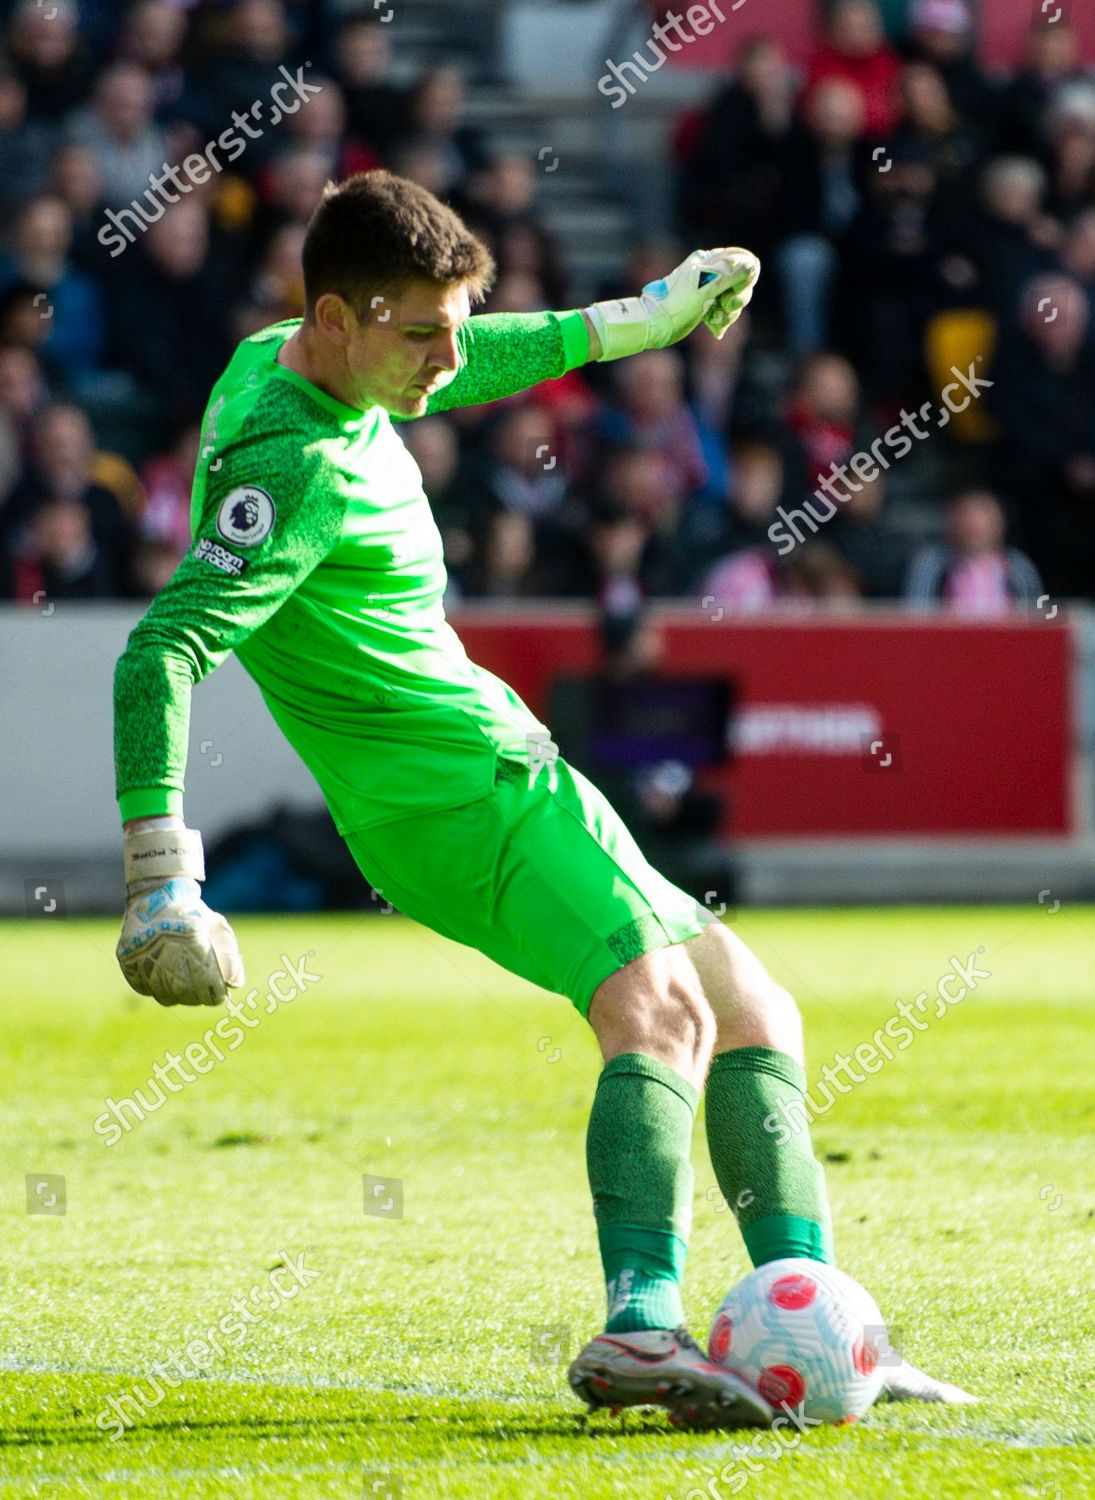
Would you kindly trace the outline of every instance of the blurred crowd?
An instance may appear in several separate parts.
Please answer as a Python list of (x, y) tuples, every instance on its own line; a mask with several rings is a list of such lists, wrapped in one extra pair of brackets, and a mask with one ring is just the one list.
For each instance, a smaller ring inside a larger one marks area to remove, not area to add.
[[(384, 164), (448, 199), (492, 246), (501, 271), (486, 311), (535, 311), (638, 290), (698, 245), (747, 244), (766, 264), (751, 310), (721, 343), (701, 328), (679, 347), (581, 371), (507, 401), (405, 426), (443, 535), (453, 598), (592, 597), (623, 613), (654, 597), (692, 597), (728, 614), (896, 599), (986, 616), (1034, 606), (1044, 596), (1095, 598), (1095, 85), (1066, 18), (1035, 17), (1019, 71), (992, 79), (978, 66), (966, 0), (912, 0), (907, 34), (888, 40), (875, 0), (840, 0), (820, 17), (812, 61), (796, 71), (773, 40), (749, 39), (703, 107), (684, 112), (671, 136), (676, 222), (622, 249), (618, 274), (600, 288), (576, 288), (539, 204), (537, 163), (466, 124), (466, 80), (446, 62), (394, 83), (391, 32), (375, 12), (260, 0), (192, 4), (149, 0), (114, 7), (20, 0), (0, 10), (0, 599), (150, 597), (166, 582), (189, 542), (189, 495), (207, 394), (241, 337), (303, 311), (299, 256), (305, 225), (327, 179)], [(253, 115), (285, 76), (308, 79), (296, 110), (247, 134), (245, 149), (182, 193), (148, 192), (151, 181)]]

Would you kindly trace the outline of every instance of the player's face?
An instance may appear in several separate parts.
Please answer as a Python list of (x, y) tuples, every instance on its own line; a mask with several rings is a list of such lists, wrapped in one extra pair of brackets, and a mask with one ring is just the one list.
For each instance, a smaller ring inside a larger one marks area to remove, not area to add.
[(415, 280), (390, 300), (377, 297), (367, 320), (357, 322), (347, 353), (363, 409), (376, 404), (404, 418), (423, 415), (430, 396), (453, 378), (459, 366), (457, 334), (471, 312), (466, 286), (439, 287), (434, 283)]

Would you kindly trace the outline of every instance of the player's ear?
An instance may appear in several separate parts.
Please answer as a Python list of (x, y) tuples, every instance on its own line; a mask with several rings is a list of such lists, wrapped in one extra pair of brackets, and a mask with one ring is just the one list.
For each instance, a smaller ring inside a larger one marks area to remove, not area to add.
[(352, 308), (347, 301), (336, 293), (323, 293), (315, 302), (315, 322), (322, 335), (340, 346), (348, 343), (354, 331), (357, 320)]

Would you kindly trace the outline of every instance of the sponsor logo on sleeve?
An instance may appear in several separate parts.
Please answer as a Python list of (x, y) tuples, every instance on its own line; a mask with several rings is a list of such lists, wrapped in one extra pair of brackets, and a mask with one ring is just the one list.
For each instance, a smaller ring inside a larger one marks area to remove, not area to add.
[(195, 559), (205, 561), (231, 576), (238, 577), (248, 568), (249, 561), (236, 555), (208, 538), (204, 538), (199, 541), (194, 553)]
[(275, 506), (270, 494), (256, 486), (242, 486), (232, 491), (221, 504), (217, 517), (217, 530), (225, 540), (237, 546), (252, 547), (262, 543), (272, 530), (277, 516)]

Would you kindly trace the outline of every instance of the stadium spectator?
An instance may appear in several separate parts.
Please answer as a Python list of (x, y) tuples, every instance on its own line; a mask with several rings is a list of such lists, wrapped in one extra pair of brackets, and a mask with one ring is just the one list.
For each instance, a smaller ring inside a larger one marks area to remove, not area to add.
[(1048, 184), (1045, 170), (1033, 159), (1000, 156), (991, 159), (981, 175), (979, 197), (970, 214), (953, 228), (952, 242), (957, 255), (972, 271), (969, 298), (1008, 325), (1013, 321), (1021, 288), (1035, 273), (1051, 270), (1056, 262), (1057, 228), (1044, 214), (1044, 200)]
[(666, 503), (663, 467), (658, 453), (634, 440), (610, 444), (603, 450), (588, 505), (593, 521), (587, 536), (587, 565), (591, 571), (591, 591), (604, 608), (619, 611), (636, 607), (643, 598), (683, 594), (688, 574), (678, 535), (679, 511)]
[(1048, 111), (1063, 84), (1083, 80), (1076, 34), (1068, 19), (1056, 6), (1057, 15), (1037, 14), (1028, 38), (1024, 64), (1001, 94), (996, 150), (1002, 153), (1040, 158), (1044, 147), (1044, 125)]
[(134, 597), (148, 599), (154, 597), (168, 582), (176, 569), (179, 560), (175, 547), (168, 543), (140, 535), (133, 545), (129, 569), (126, 581), (126, 592)]
[(456, 482), (460, 459), (460, 443), (455, 427), (444, 417), (438, 415), (402, 425), (400, 434), (418, 465), (423, 479), (423, 487), (442, 537), (446, 567), (449, 577), (448, 598), (452, 601), (469, 591), (474, 552), (472, 526), (474, 498), (468, 485), (458, 486)]
[(317, 73), (307, 81), (320, 92), (308, 97), (306, 105), (287, 117), (285, 124), (285, 135), (294, 145), (310, 149), (322, 155), (326, 165), (327, 175), (335, 180), (380, 166), (380, 158), (376, 151), (348, 132), (346, 104), (341, 90), (334, 80)]
[(573, 300), (565, 267), (554, 238), (535, 215), (528, 218), (514, 218), (499, 226), (495, 242), (496, 261), (504, 274), (526, 274), (534, 277), (543, 290), (545, 300), (540, 306), (554, 308), (565, 307)]
[(54, 152), (49, 161), (46, 191), (63, 202), (69, 211), (72, 228), (71, 254), (74, 265), (103, 279), (111, 274), (112, 262), (109, 250), (97, 237), (105, 222), (106, 205), (103, 200), (102, 175), (98, 160), (93, 151), (84, 145), (70, 143), (62, 145)]
[(0, 596), (21, 603), (47, 607), (58, 601), (114, 598), (122, 595), (126, 582), (118, 549), (97, 539), (89, 510), (75, 500), (46, 497), (36, 497), (19, 529), (9, 535), (0, 554)]
[(789, 555), (782, 566), (780, 578), (780, 601), (782, 609), (796, 611), (812, 610), (818, 604), (835, 607), (854, 607), (862, 597), (857, 573), (830, 542), (811, 537)]
[(854, 356), (863, 381), (874, 399), (897, 407), (920, 386), (925, 324), (945, 298), (939, 270), (947, 244), (937, 199), (937, 174), (927, 147), (908, 138), (903, 144), (893, 143), (888, 171), (872, 175), (869, 190), (850, 232), (842, 266), (845, 289), (842, 340)]
[(940, 75), (952, 106), (965, 130), (976, 130), (989, 138), (995, 131), (996, 96), (975, 58), (973, 20), (965, 0), (916, 0), (911, 11), (906, 49), (910, 61), (927, 64)]
[(482, 165), (484, 158), (484, 144), (479, 132), (461, 123), (465, 99), (465, 83), (462, 73), (455, 67), (444, 65), (428, 69), (409, 92), (406, 103), (405, 138), (400, 146), (419, 151), (425, 150), (438, 163), (443, 181), (443, 192), (446, 196), (463, 186), (470, 172)]
[[(698, 327), (682, 344), (686, 365), (686, 389), (689, 405), (697, 420), (709, 467), (716, 467), (710, 444), (712, 440), (724, 445), (735, 417), (735, 405), (745, 350), (752, 328), (751, 307), (720, 341), (705, 337), (706, 329)], [(726, 461), (726, 450), (721, 446), (722, 463)]]
[(793, 495), (806, 495), (815, 491), (823, 478), (831, 474), (833, 466), (847, 463), (854, 453), (869, 447), (869, 437), (860, 413), (860, 383), (854, 367), (847, 359), (832, 353), (820, 353), (804, 361), (788, 393), (785, 409), (785, 419), (792, 442), (789, 481)]
[[(464, 464), (448, 496), (446, 521), (458, 532), (466, 527), (472, 541), (473, 566), (460, 574), (468, 592), (497, 593), (504, 566), (528, 550), (529, 562), (521, 577), (521, 592), (573, 594), (582, 587), (580, 545), (574, 533), (580, 530), (585, 513), (568, 503), (568, 475), (556, 417), (548, 405), (518, 397), (485, 423), (484, 452)], [(524, 517), (529, 525), (508, 527), (497, 519), (504, 512)], [(460, 557), (464, 552), (460, 535), (451, 538)]]
[(29, 455), (32, 426), (37, 415), (49, 398), (49, 389), (41, 361), (32, 349), (23, 345), (11, 344), (0, 347), (0, 411), (11, 423), (24, 458)]
[(484, 312), (520, 312), (529, 313), (548, 309), (550, 304), (544, 286), (536, 275), (524, 270), (502, 271), (484, 303)]
[(166, 126), (178, 118), (185, 96), (187, 80), (182, 61), (182, 50), (187, 28), (186, 16), (183, 8), (166, 0), (139, 0), (124, 17), (118, 39), (116, 53), (118, 59), (137, 64), (151, 79), (154, 105), (153, 114), (156, 122)]
[(40, 349), (47, 366), (73, 388), (101, 363), (105, 350), (106, 326), (102, 293), (94, 277), (74, 266), (70, 257), (73, 234), (72, 216), (66, 203), (54, 196), (39, 196), (26, 201), (18, 214), (12, 251), (0, 263), (0, 293), (19, 281), (34, 287), (38, 315), (47, 332)]
[(948, 506), (943, 541), (923, 547), (911, 561), (904, 595), (910, 603), (922, 607), (936, 604), (964, 616), (993, 617), (1006, 614), (1017, 608), (1032, 608), (1042, 592), (1042, 582), (1035, 566), (1023, 552), (1005, 545), (1005, 517), (998, 498), (987, 490), (973, 490), (956, 496)]
[(125, 593), (134, 529), (113, 492), (92, 480), (96, 451), (90, 424), (80, 406), (57, 403), (45, 406), (35, 418), (31, 437), (29, 465), (12, 500), (12, 520), (7, 532), (10, 557), (9, 587), (14, 597), (28, 601), (38, 588), (53, 597), (103, 597)]
[(79, 35), (77, 6), (73, 0), (51, 0), (48, 7), (38, 4), (36, 0), (18, 0), (12, 14), (7, 37), (7, 55), (11, 65), (25, 87), (27, 120), (57, 125), (70, 110), (87, 100), (94, 76), (92, 61)]
[(483, 598), (504, 598), (533, 596), (540, 592), (535, 571), (536, 556), (534, 527), (530, 516), (521, 512), (496, 509), (484, 513), (475, 524), (477, 539), (475, 554), (477, 567), (473, 592)]
[(567, 478), (559, 457), (555, 425), (549, 412), (536, 403), (520, 401), (503, 409), (494, 420), (488, 439), (485, 456), (475, 476), (474, 487), (480, 497), (480, 504), (491, 510), (511, 511), (536, 520), (553, 515), (561, 508), (567, 487)]
[(660, 488), (664, 512), (678, 513), (687, 498), (703, 495), (720, 505), (725, 493), (725, 452), (720, 453), (721, 467), (713, 472), (706, 459), (696, 418), (684, 400), (684, 365), (677, 350), (649, 350), (613, 367), (616, 403), (604, 413), (598, 426), (602, 437), (609, 443), (639, 444), (661, 468)]
[(398, 175), (405, 176), (443, 199), (449, 198), (453, 191), (452, 162), (450, 154), (441, 143), (417, 136), (412, 139), (405, 139), (391, 148), (387, 158), (387, 167)]
[(992, 372), (996, 384), (990, 395), (1001, 422), (998, 469), (1000, 487), (1015, 508), (1024, 541), (1044, 577), (1048, 589), (1059, 597), (1091, 597), (1095, 591), (1095, 359), (1090, 332), (1089, 301), (1082, 286), (1058, 274), (1036, 277), (1022, 290), (1019, 327), (1008, 329)]
[(1050, 178), (1048, 208), (1054, 217), (1066, 224), (1095, 201), (1095, 81), (1068, 85), (1059, 90), (1054, 103), (1047, 113), (1045, 127)]
[(143, 466), (140, 474), (145, 496), (139, 524), (142, 540), (169, 548), (176, 564), (189, 548), (191, 539), (190, 510), (192, 484), (200, 453), (200, 429), (198, 423), (187, 423), (182, 426), (170, 448), (149, 458)]
[(902, 112), (900, 122), (888, 154), (893, 159), (907, 161), (921, 159), (932, 168), (936, 181), (936, 201), (941, 213), (952, 216), (961, 212), (969, 195), (974, 168), (980, 157), (982, 142), (975, 128), (967, 124), (955, 107), (942, 72), (927, 63), (914, 62), (904, 70), (901, 81)]
[(781, 154), (794, 119), (794, 77), (780, 42), (760, 36), (743, 45), (736, 68), (695, 123), (693, 143), (686, 153), (680, 179), (680, 210), (689, 235), (704, 243), (750, 245), (763, 259), (774, 243), (778, 216)]
[(212, 36), (212, 56), (203, 58), (200, 91), (196, 109), (196, 124), (204, 137), (215, 138), (232, 122), (234, 110), (251, 118), (253, 135), (248, 131), (247, 158), (252, 170), (277, 150), (278, 127), (270, 124), (272, 116), (271, 89), (283, 78), (279, 70), (283, 64), (305, 64), (305, 79), (309, 82), (306, 59), (298, 59), (294, 37), (281, 0), (234, 0), (227, 6), (221, 36)]
[(6, 214), (31, 195), (41, 190), (44, 184), (55, 133), (53, 125), (27, 119), (27, 87), (15, 73), (0, 70), (0, 156), (5, 166), (0, 178), (0, 209)]
[(695, 536), (688, 548), (689, 556), (717, 557), (697, 586), (699, 594), (729, 614), (752, 614), (768, 608), (776, 601), (779, 591), (779, 570), (776, 552), (767, 532), (785, 492), (785, 464), (779, 447), (763, 438), (751, 438), (737, 445), (734, 457), (735, 481), (720, 535)]
[(301, 255), (305, 231), (303, 226), (290, 222), (273, 233), (251, 285), (248, 300), (237, 309), (233, 322), (236, 339), (243, 339), (271, 324), (302, 316), (304, 308), (304, 294)]
[(536, 207), (537, 174), (531, 157), (523, 152), (497, 152), (469, 177), (465, 192), (455, 195), (454, 205), (471, 228), (488, 242), (502, 275), (522, 272), (536, 277), (547, 300), (538, 306), (563, 307), (567, 301), (567, 285), (555, 242), (544, 225)]
[(908, 562), (909, 546), (905, 537), (894, 528), (886, 500), (886, 476), (880, 472), (873, 480), (863, 480), (858, 491), (851, 491), (826, 527), (825, 536), (855, 572), (860, 588), (867, 598), (875, 600), (900, 598)]
[(863, 92), (853, 83), (836, 78), (818, 82), (807, 98), (802, 120), (788, 137), (781, 165), (782, 187), (776, 267), (781, 282), (787, 340), (793, 354), (812, 353), (829, 343), (833, 292), (842, 247), (861, 204), (868, 159), (864, 143), (865, 115)]
[(348, 17), (338, 30), (333, 51), (333, 71), (344, 91), (350, 128), (357, 137), (370, 146), (383, 159), (387, 158), (405, 128), (406, 103), (403, 91), (388, 81), (391, 59), (390, 30), (375, 13)]
[(873, 0), (836, 0), (826, 20), (824, 43), (814, 54), (809, 65), (806, 88), (808, 98), (820, 84), (839, 80), (855, 86), (864, 100), (864, 127), (869, 138), (880, 139), (889, 136), (897, 124), (899, 108), (897, 85), (901, 67), (900, 58), (885, 38), (880, 11)]
[(256, 210), (250, 236), (250, 258), (255, 262), (261, 257), (272, 235), (285, 224), (305, 227), (320, 199), (329, 174), (324, 153), (311, 147), (291, 146), (279, 152), (261, 175), (262, 198)]
[(111, 65), (97, 79), (91, 104), (75, 113), (65, 127), (65, 140), (86, 146), (96, 158), (103, 187), (104, 201), (115, 209), (140, 201), (143, 210), (147, 202), (150, 210), (162, 204), (151, 188), (152, 178), (162, 171), (169, 158), (167, 138), (153, 120), (154, 96), (152, 83), (144, 69), (134, 64), (122, 62)]
[(211, 247), (208, 215), (202, 202), (194, 194), (169, 208), (126, 255), (126, 276), (119, 276), (108, 291), (114, 359), (149, 392), (180, 418), (199, 416), (231, 352), (228, 318), (232, 288), (228, 269)]

